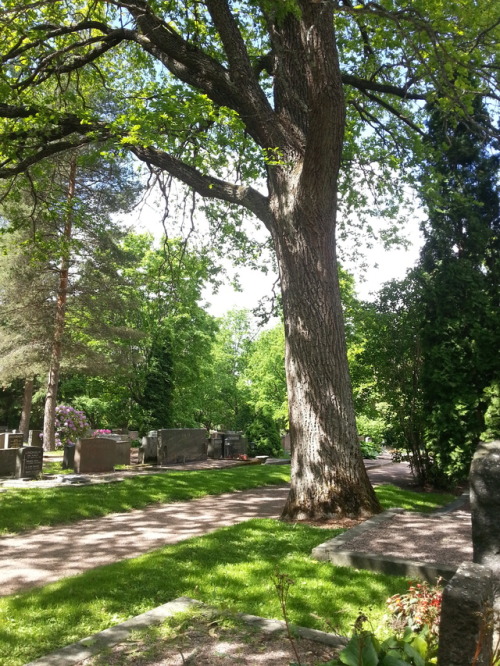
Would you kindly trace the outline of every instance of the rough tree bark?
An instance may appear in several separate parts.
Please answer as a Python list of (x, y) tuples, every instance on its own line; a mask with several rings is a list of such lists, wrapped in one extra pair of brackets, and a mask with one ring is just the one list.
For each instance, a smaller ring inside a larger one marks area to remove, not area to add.
[(33, 390), (34, 386), (34, 378), (26, 378), (25, 380), (23, 396), (23, 402), (19, 426), (19, 432), (23, 433), (23, 443), (28, 441), (31, 414)]
[(70, 251), (69, 246), (72, 234), (73, 218), (71, 207), (75, 194), (76, 178), (76, 157), (72, 156), (70, 164), (67, 197), (67, 210), (62, 242), (62, 256), (59, 271), (59, 283), (57, 292), (55, 317), (46, 395), (44, 413), (43, 436), (43, 446), (45, 450), (55, 450), (55, 416), (62, 352), (62, 346), (64, 330), (68, 287), (70, 259)]
[(293, 142), (282, 152), (282, 165), (269, 171), (270, 209), (272, 213), (271, 231), (279, 267), (285, 321), (286, 365), (292, 456), (291, 490), (282, 515), (282, 519), (320, 519), (338, 515), (359, 517), (379, 511), (380, 507), (365, 471), (357, 434), (348, 365), (336, 256), (336, 223), (338, 182), (345, 123), (345, 104), (331, 11), (323, 4), (303, 3), (301, 21), (291, 16), (281, 25), (276, 50), (276, 110), (285, 122), (290, 121), (303, 132), (299, 144)]

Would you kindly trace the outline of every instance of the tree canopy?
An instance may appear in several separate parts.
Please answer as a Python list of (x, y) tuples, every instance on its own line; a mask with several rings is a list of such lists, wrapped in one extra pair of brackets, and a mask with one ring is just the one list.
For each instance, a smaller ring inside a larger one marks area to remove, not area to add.
[(476, 95), (497, 102), (499, 21), (495, 5), (485, 0), (352, 2), (348, 0), (284, 0), (278, 3), (267, 0), (186, 0), (97, 0), (57, 1), (7, 0), (0, 24), (2, 43), (0, 61), (0, 177), (9, 178), (31, 169), (43, 159), (77, 145), (99, 143), (104, 154), (113, 145), (181, 181), (212, 203), (204, 206), (214, 224), (232, 233), (234, 226), (223, 223), (228, 211), (216, 202), (237, 206), (259, 219), (269, 229), (279, 268), (284, 312), (287, 378), (293, 451), (291, 491), (284, 518), (323, 517), (338, 513), (356, 516), (380, 509), (363, 467), (356, 434), (337, 270), (337, 213), (363, 207), (393, 207), (398, 180), (394, 170), (410, 168), (421, 152), (426, 103), (432, 102), (452, 119), (459, 117), (480, 133), (495, 133), (495, 127), (476, 123), (470, 112)]

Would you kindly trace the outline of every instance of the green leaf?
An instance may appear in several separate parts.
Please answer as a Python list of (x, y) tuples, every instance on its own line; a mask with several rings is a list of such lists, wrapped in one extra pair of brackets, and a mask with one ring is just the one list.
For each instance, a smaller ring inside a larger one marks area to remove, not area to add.
[(405, 653), (411, 658), (416, 666), (425, 666), (425, 661), (416, 649), (412, 647), (409, 643), (405, 643), (403, 648)]
[(345, 649), (341, 652), (340, 657), (341, 662), (347, 666), (378, 666), (379, 662), (378, 655), (373, 643), (373, 637), (369, 634), (355, 634), (350, 640)]
[(392, 655), (386, 655), (380, 663), (380, 666), (408, 666), (408, 661)]

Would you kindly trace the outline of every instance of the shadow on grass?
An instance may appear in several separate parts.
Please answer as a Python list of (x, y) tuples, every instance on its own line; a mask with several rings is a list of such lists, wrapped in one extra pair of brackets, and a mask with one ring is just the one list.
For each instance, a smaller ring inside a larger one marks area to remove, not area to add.
[(406, 589), (404, 579), (335, 567), (309, 559), (310, 549), (341, 531), (280, 523), (276, 521), (256, 519), (129, 560), (92, 570), (79, 576), (68, 578), (34, 591), (0, 599), (0, 610), (4, 628), (1, 632), (0, 663), (12, 666), (23, 663), (180, 596), (190, 596), (219, 607), (268, 617), (281, 618), (278, 601), (271, 579), (277, 568), (296, 580), (289, 597), (289, 612), (292, 623), (327, 630), (327, 624), (315, 618), (313, 614), (332, 621), (346, 634), (360, 610), (372, 608), (374, 616), (384, 611), (386, 597)]

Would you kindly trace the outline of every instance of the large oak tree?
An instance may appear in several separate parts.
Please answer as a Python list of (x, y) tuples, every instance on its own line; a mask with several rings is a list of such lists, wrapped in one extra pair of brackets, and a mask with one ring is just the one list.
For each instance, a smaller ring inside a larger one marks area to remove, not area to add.
[[(498, 58), (499, 18), (493, 3), (482, 0), (386, 0), (354, 4), (349, 0), (75, 0), (6, 0), (3, 19), (0, 91), (3, 141), (0, 176), (12, 177), (48, 156), (74, 146), (97, 141), (118, 141), (137, 158), (185, 183), (202, 197), (230, 203), (254, 214), (269, 230), (279, 266), (286, 335), (286, 365), (293, 453), (291, 490), (283, 516), (290, 519), (340, 514), (356, 516), (380, 509), (364, 470), (356, 432), (348, 369), (337, 270), (336, 232), (340, 185), (347, 203), (374, 173), (388, 184), (399, 159), (406, 160), (422, 131), (423, 102), (431, 100), (466, 117), (475, 93), (495, 97)], [(470, 85), (470, 69), (475, 70), (477, 89)], [(267, 187), (258, 190), (259, 177)]]

